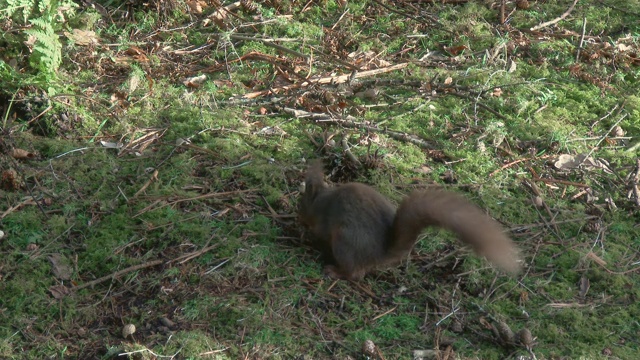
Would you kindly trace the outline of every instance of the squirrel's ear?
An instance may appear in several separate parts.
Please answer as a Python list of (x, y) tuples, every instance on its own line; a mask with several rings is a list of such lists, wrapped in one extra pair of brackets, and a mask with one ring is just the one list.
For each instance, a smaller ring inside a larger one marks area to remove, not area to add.
[(323, 168), (322, 161), (318, 159), (311, 162), (306, 175), (305, 181), (303, 186), (301, 186), (301, 190), (307, 198), (315, 198), (319, 192), (328, 186), (324, 181)]

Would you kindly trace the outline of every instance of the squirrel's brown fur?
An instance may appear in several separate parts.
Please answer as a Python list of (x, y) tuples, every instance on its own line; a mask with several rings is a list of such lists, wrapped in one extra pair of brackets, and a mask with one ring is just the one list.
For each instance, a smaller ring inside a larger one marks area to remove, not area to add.
[(324, 181), (321, 161), (315, 161), (310, 167), (305, 178), (305, 191), (300, 200), (299, 219), (309, 230), (316, 245), (322, 250), (329, 264), (325, 268), (326, 273), (332, 277), (353, 280), (361, 279), (365, 274), (376, 268), (397, 263), (411, 251), (421, 231), (427, 226), (437, 226), (454, 232), (464, 242), (470, 245), (476, 252), (507, 272), (516, 273), (520, 270), (517, 249), (498, 223), (477, 207), (461, 196), (448, 191), (415, 191), (402, 201), (398, 209), (385, 197), (369, 186), (359, 183), (350, 183), (330, 188)]

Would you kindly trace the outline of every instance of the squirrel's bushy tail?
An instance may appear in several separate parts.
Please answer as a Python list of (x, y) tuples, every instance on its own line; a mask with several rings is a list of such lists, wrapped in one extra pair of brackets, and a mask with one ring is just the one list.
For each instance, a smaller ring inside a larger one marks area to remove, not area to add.
[(450, 192), (438, 190), (434, 191), (416, 191), (409, 195), (400, 205), (396, 213), (393, 228), (395, 242), (389, 250), (395, 257), (401, 257), (410, 252), (418, 236), (425, 227), (432, 226), (440, 227), (455, 232), (463, 242), (469, 244), (480, 255), (484, 256), (491, 262), (502, 269), (510, 273), (516, 273), (520, 270), (519, 255), (517, 248), (498, 223), (486, 214), (479, 208), (461, 196)]

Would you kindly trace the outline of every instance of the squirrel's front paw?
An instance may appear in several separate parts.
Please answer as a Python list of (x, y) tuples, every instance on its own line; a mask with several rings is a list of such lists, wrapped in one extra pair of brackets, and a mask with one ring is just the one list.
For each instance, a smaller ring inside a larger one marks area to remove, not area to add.
[(340, 279), (356, 281), (360, 280), (365, 276), (365, 271), (361, 270), (351, 271), (353, 272), (347, 272), (342, 270), (338, 267), (333, 265), (326, 265), (324, 268), (324, 275), (334, 279)]
[(324, 268), (324, 275), (331, 278), (336, 279), (344, 279), (344, 277), (337, 267), (333, 265), (326, 265)]

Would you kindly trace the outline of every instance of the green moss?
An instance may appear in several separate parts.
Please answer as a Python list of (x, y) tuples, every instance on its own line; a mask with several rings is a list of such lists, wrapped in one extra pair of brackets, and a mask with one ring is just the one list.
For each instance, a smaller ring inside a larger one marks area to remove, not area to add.
[[(498, 26), (498, 10), (480, 2), (451, 5), (416, 4), (410, 17), (367, 2), (285, 2), (235, 10), (220, 24), (199, 26), (207, 15), (184, 11), (182, 5), (157, 11), (144, 7), (126, 7), (132, 19), (117, 18), (115, 24), (95, 22), (95, 14), (81, 15), (71, 25), (85, 17), (100, 39), (100, 46), (67, 46), (59, 82), (24, 75), (0, 61), (0, 82), (9, 86), (0, 97), (20, 112), (1, 120), (0, 165), (18, 169), (25, 187), (1, 189), (0, 228), (8, 236), (0, 240), (2, 293), (0, 313), (0, 358), (90, 357), (140, 350), (135, 356), (151, 357), (146, 348), (164, 356), (236, 358), (358, 358), (364, 340), (373, 340), (387, 358), (409, 358), (413, 349), (435, 347), (435, 325), (456, 307), (460, 309), (439, 324), (439, 334), (454, 338), (453, 348), (461, 358), (497, 359), (528, 354), (526, 349), (501, 347), (480, 319), (505, 321), (515, 331), (526, 326), (538, 340), (533, 350), (539, 358), (597, 358), (606, 347), (618, 358), (635, 358), (640, 287), (632, 272), (639, 243), (635, 206), (625, 190), (636, 166), (637, 151), (626, 151), (640, 134), (640, 99), (637, 95), (638, 73), (619, 43), (633, 44), (635, 17), (628, 11), (637, 1), (621, 1), (617, 8), (583, 3), (568, 18), (534, 36)], [(410, 262), (372, 274), (357, 284), (325, 280), (318, 253), (305, 241), (295, 214), (306, 159), (327, 158), (347, 178), (368, 183), (396, 202), (415, 188), (436, 183), (465, 196), (504, 224), (522, 251), (525, 272), (512, 278), (492, 269), (482, 257), (469, 253), (438, 260), (462, 246), (452, 233), (431, 228), (417, 245)], [(510, 29), (528, 28), (563, 14), (567, 4), (530, 1), (531, 8), (509, 12)], [(304, 79), (350, 73), (345, 61), (361, 67), (358, 73), (410, 61), (405, 69), (362, 77), (351, 83), (301, 85)], [(556, 155), (586, 153), (610, 164), (610, 170), (582, 168), (564, 174), (554, 167)], [(377, 126), (377, 132), (291, 116), (282, 107), (325, 113)], [(0, 46), (20, 70), (25, 41), (13, 29), (0, 38)], [(47, 256), (55, 252), (70, 258), (74, 266), (72, 282), (55, 279)], [(133, 144), (156, 130), (159, 135), (137, 154), (104, 148), (99, 141)], [(102, 277), (109, 280), (60, 299), (53, 297), (51, 285), (77, 286)], [(345, 136), (355, 157), (377, 155), (373, 168), (352, 167), (339, 142)], [(429, 143), (428, 149), (388, 136), (387, 129), (420, 137)], [(2, 156), (13, 147), (38, 151), (35, 158), (21, 161)], [(592, 232), (586, 218), (596, 207), (603, 210), (599, 232)], [(145, 51), (149, 61), (122, 62), (133, 45)], [(120, 338), (122, 322), (134, 322), (139, 329), (133, 339)], [(577, 45), (585, 16), (589, 41), (576, 61)], [(535, 181), (547, 208), (533, 206), (530, 182)], [(181, 80), (204, 73), (208, 79), (199, 87), (185, 87)], [(156, 260), (164, 263), (113, 277), (119, 270)], [(373, 87), (381, 91), (376, 99), (358, 99), (352, 93)], [(608, 131), (616, 122), (630, 139), (611, 141)], [(262, 89), (275, 89), (269, 96), (239, 100), (236, 96)], [(170, 333), (157, 325), (160, 316), (176, 322)], [(304, 59), (269, 45), (283, 46), (310, 56)], [(580, 278), (589, 278), (590, 290), (581, 297)], [(450, 46), (467, 46), (459, 57), (447, 52)], [(463, 323), (463, 333), (451, 332), (453, 320)], [(41, 207), (25, 202), (31, 197), (46, 200)], [(583, 187), (565, 184), (569, 181), (589, 186), (588, 200)], [(437, 26), (422, 16), (428, 12), (438, 19)], [(328, 136), (338, 143), (334, 148), (323, 142)], [(246, 42), (234, 35), (265, 39)], [(284, 130), (274, 135), (264, 130), (270, 127)], [(594, 263), (590, 251), (607, 263)]]

